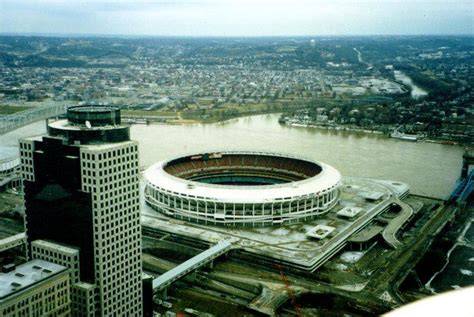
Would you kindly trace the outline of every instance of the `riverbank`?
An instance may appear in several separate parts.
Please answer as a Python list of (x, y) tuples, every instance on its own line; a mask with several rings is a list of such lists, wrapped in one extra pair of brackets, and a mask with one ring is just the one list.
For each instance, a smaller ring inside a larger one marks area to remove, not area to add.
[[(131, 138), (139, 142), (140, 167), (147, 167), (159, 161), (168, 159), (188, 153), (202, 153), (202, 151), (247, 150), (293, 153), (330, 164), (340, 171), (342, 175), (380, 179), (390, 179), (410, 184), (411, 192), (420, 195), (432, 197), (445, 198), (451, 191), (459, 175), (464, 149), (460, 146), (450, 146), (425, 142), (402, 142), (378, 133), (366, 133), (355, 131), (348, 131), (292, 127), (278, 123), (279, 114), (264, 114), (233, 119), (213, 124), (133, 124), (130, 130)], [(46, 133), (45, 121), (39, 121), (0, 136), (0, 146), (18, 146), (18, 139)]]
[[(390, 136), (390, 128), (388, 127), (383, 131), (372, 129), (367, 129), (350, 126), (336, 125), (330, 125), (332, 126), (324, 125), (311, 124), (293, 123), (288, 123), (280, 122), (280, 124), (296, 127), (307, 128), (311, 128), (323, 130), (336, 131), (351, 133), (362, 134), (380, 135), (395, 139), (403, 140), (403, 138), (394, 138)], [(453, 141), (452, 140), (419, 138), (415, 142), (422, 143), (432, 143), (446, 145), (466, 145), (470, 146), (472, 144)]]
[(309, 128), (313, 128), (325, 130), (330, 130), (346, 132), (353, 132), (371, 134), (386, 135), (384, 134), (387, 134), (382, 131), (376, 130), (370, 130), (351, 126), (333, 125), (321, 125), (313, 124), (291, 123), (287, 123), (279, 122), (282, 124), (295, 127)]
[(201, 123), (217, 123), (232, 119), (256, 115), (282, 113), (294, 111), (304, 106), (304, 100), (291, 101), (281, 100), (277, 102), (260, 103), (238, 104), (228, 103), (212, 109), (201, 109), (181, 111), (165, 111), (153, 110), (149, 111), (143, 110), (121, 110), (122, 118), (130, 118), (140, 120), (146, 120), (149, 122), (164, 122), (174, 124)]
[(394, 72), (394, 76), (397, 81), (409, 87), (410, 91), (410, 94), (413, 99), (417, 99), (428, 96), (428, 92), (427, 90), (420, 87), (415, 84), (411, 77), (410, 77), (401, 71), (399, 70), (395, 70)]
[[(129, 110), (123, 117), (125, 122), (132, 124), (160, 124), (175, 125), (210, 124), (221, 123), (235, 119), (250, 117), (258, 115), (281, 115), (283, 112), (275, 111), (265, 111), (259, 112), (241, 113), (238, 115), (227, 117), (201, 118), (189, 119), (183, 118), (179, 112), (175, 113), (170, 113), (166, 116), (149, 116), (139, 115), (131, 116)], [(314, 124), (292, 123), (278, 122), (283, 125), (302, 128), (307, 128), (347, 133), (377, 135), (392, 138), (389, 133), (395, 128), (392, 126), (383, 127), (383, 130), (377, 129), (369, 129), (355, 126), (337, 125), (322, 125)], [(441, 139), (435, 139), (419, 138), (415, 141), (420, 142), (433, 143), (445, 145), (472, 145), (470, 144), (451, 140)], [(399, 139), (403, 140), (403, 138), (393, 138), (395, 139)]]
[[(474, 207), (471, 200), (466, 206), (464, 210), (459, 213), (434, 243), (431, 252), (426, 255), (424, 260), (428, 267), (421, 267), (417, 269), (423, 271), (422, 275), (426, 275), (427, 271), (431, 273), (425, 277), (426, 280), (425, 287), (433, 293), (439, 293), (462, 287), (473, 285), (474, 281), (474, 230), (472, 212), (474, 211)], [(430, 266), (434, 263), (438, 263), (438, 265)]]

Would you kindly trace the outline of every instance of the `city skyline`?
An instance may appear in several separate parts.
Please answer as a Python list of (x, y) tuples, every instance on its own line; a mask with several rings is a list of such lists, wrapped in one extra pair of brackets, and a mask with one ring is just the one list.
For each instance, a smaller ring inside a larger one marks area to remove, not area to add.
[[(341, 315), (378, 316), (432, 295), (464, 288), (472, 293), (474, 282), (472, 262), (474, 200), (474, 36), (428, 36), (200, 37), (80, 36), (61, 37), (0, 35), (0, 265), (0, 316), (9, 317), (21, 315), (90, 316), (220, 316)], [(455, 317), (472, 308), (463, 301), (455, 307), (445, 305)]]
[(147, 1), (133, 2), (129, 0), (99, 1), (63, 1), (22, 0), (18, 1), (3, 1), (0, 5), (0, 33), (50, 34), (59, 35), (115, 35), (138, 36), (302, 36), (355, 35), (422, 35), (453, 34), (474, 34), (473, 7), (469, 1), (423, 1), (411, 2), (406, 0), (384, 1), (316, 1), (299, 0), (291, 2), (286, 0), (273, 1), (265, 0), (258, 1), (208, 0), (174, 1)]

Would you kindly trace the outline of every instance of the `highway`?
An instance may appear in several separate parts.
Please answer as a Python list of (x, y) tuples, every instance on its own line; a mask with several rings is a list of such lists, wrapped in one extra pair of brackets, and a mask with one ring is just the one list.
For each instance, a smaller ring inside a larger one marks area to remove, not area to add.
[(398, 198), (394, 198), (392, 197), (382, 202), (375, 206), (365, 214), (356, 220), (346, 229), (334, 238), (325, 244), (320, 248), (320, 255), (314, 258), (311, 262), (311, 266), (309, 269), (313, 272), (325, 263), (330, 258), (339, 251), (346, 245), (348, 240), (350, 236), (356, 233), (361, 230), (370, 223), (370, 221), (380, 214), (388, 209), (392, 203), (398, 203)]
[(396, 250), (390, 259), (390, 264), (383, 268), (380, 268), (372, 277), (369, 283), (363, 292), (381, 295), (387, 291), (395, 302), (402, 304), (406, 302), (399, 293), (398, 288), (403, 281), (427, 250), (436, 236), (453, 216), (455, 207), (453, 206), (440, 206), (434, 213), (420, 230), (417, 236), (408, 241), (404, 242), (405, 247)]
[(66, 113), (66, 106), (61, 104), (53, 104), (51, 105), (37, 107), (8, 115), (0, 117), (0, 135), (14, 130), (21, 127), (37, 121), (42, 120), (60, 115)]
[[(225, 298), (228, 302), (246, 306), (265, 315), (274, 316), (281, 305), (285, 304), (289, 298), (279, 273), (271, 267), (267, 269), (259, 267), (258, 269), (246, 264), (237, 263), (232, 261), (219, 262), (212, 271), (198, 271), (195, 279), (186, 276), (182, 281), (189, 283), (186, 287), (202, 293), (212, 294), (221, 298)], [(370, 294), (364, 294), (342, 290), (333, 286), (311, 278), (289, 274), (285, 271), (294, 293), (298, 296), (306, 293), (310, 293), (317, 297), (319, 295), (338, 297), (342, 302), (352, 303), (360, 309), (375, 314), (387, 311), (390, 307), (382, 300)], [(154, 272), (162, 272), (168, 270), (173, 266), (171, 262), (156, 258), (148, 254), (144, 254), (144, 269)], [(183, 283), (178, 280), (177, 284)]]
[(26, 245), (26, 234), (23, 232), (15, 235), (0, 239), (0, 252), (2, 252), (8, 250), (8, 249), (23, 245)]

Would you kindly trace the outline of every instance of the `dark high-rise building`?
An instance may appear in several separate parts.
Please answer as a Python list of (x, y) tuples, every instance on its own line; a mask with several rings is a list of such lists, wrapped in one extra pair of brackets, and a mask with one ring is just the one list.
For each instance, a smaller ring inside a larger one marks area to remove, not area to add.
[[(138, 143), (129, 139), (129, 127), (120, 124), (120, 109), (100, 106), (69, 107), (66, 120), (58, 120), (48, 124), (48, 136), (30, 138), (20, 140), (20, 153), (24, 186), (26, 225), (27, 234), (29, 242), (42, 239), (79, 250), (79, 284), (82, 288), (75, 293), (73, 287), (73, 310), (75, 301), (82, 300), (81, 295), (87, 293), (90, 306), (86, 315), (119, 316), (138, 316), (142, 314), (141, 250), (141, 236), (139, 214)], [(44, 248), (44, 257), (51, 260), (51, 252)], [(64, 257), (66, 253), (57, 251), (58, 257)], [(93, 290), (93, 301), (90, 295)]]

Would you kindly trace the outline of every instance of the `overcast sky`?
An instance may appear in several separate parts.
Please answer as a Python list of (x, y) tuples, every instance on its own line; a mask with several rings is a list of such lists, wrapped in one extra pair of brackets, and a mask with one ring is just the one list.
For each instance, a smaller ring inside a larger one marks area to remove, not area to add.
[(129, 0), (89, 1), (71, 0), (0, 0), (0, 32), (35, 33), (131, 35), (204, 36), (251, 36), (274, 35), (342, 35), (401, 34), (474, 34), (474, 0), (430, 0), (289, 0), (177, 0), (135, 1)]

